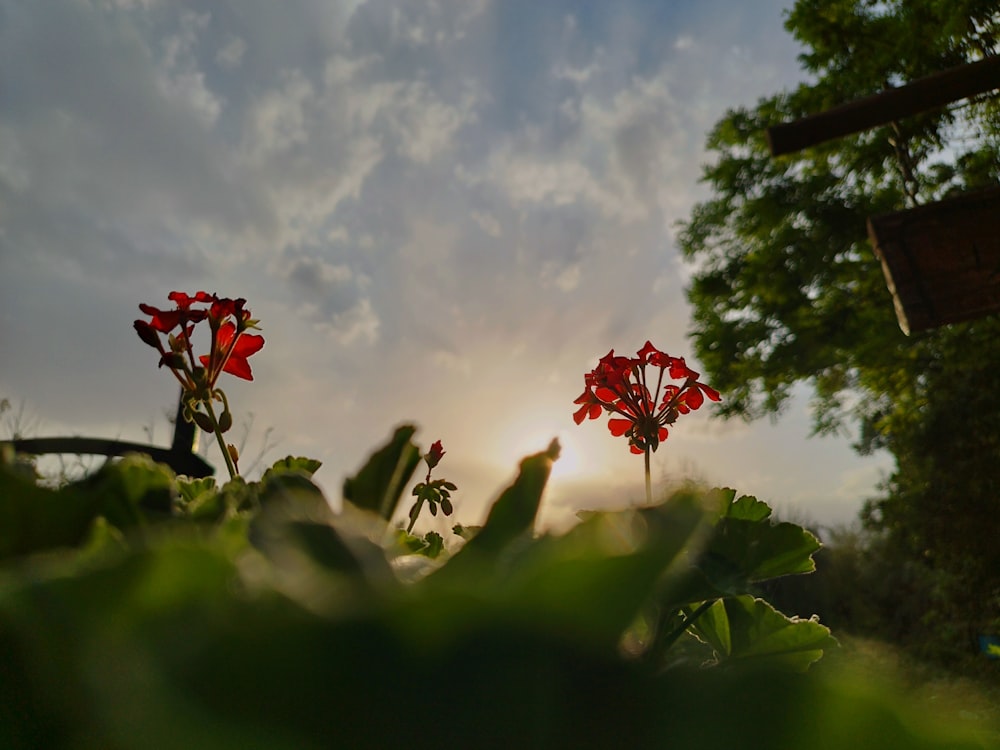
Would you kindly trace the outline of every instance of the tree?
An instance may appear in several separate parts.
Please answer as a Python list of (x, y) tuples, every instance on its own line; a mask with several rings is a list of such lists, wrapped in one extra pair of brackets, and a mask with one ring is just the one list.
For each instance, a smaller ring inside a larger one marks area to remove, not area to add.
[(815, 429), (819, 433), (855, 426), (859, 452), (887, 448), (897, 461), (883, 497), (870, 501), (864, 515), (868, 527), (882, 534), (906, 558), (945, 572), (950, 607), (964, 590), (961, 616), (979, 626), (1000, 615), (1000, 512), (1000, 322), (994, 317), (905, 337), (899, 329), (882, 273), (866, 237), (866, 217), (940, 199), (948, 194), (996, 184), (1000, 173), (1000, 103), (993, 93), (779, 158), (770, 157), (764, 135), (766, 128), (996, 53), (1000, 18), (995, 2), (976, 0), (799, 0), (786, 16), (786, 28), (806, 49), (799, 59), (812, 81), (758, 102), (757, 107), (729, 110), (707, 137), (715, 160), (703, 170), (714, 197), (696, 206), (679, 234), (682, 251), (695, 268), (688, 295), (693, 307), (694, 349), (714, 384), (728, 394), (723, 416), (749, 419), (780, 413), (796, 383), (812, 386)]

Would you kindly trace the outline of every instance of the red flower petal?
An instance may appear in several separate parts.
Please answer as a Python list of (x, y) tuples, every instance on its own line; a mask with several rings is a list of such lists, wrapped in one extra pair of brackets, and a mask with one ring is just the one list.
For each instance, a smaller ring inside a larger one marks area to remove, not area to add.
[(203, 291), (199, 291), (192, 297), (182, 292), (174, 291), (168, 294), (168, 299), (176, 303), (180, 309), (186, 310), (194, 303), (208, 303), (214, 300), (215, 296)]
[(638, 358), (644, 363), (648, 362), (652, 362), (652, 358), (657, 354), (663, 354), (647, 340), (642, 348), (637, 353)]
[(693, 410), (698, 408), (704, 403), (704, 397), (701, 391), (696, 387), (691, 387), (685, 391), (682, 397), (685, 404)]
[(706, 397), (715, 402), (719, 402), (721, 400), (721, 396), (718, 391), (706, 385), (700, 383), (696, 383), (697, 387), (704, 393)]
[(245, 333), (240, 335), (231, 355), (223, 368), (223, 372), (229, 373), (246, 380), (253, 380), (252, 372), (246, 358), (262, 349), (264, 342), (263, 336)]
[(609, 419), (608, 426), (611, 433), (615, 436), (622, 436), (628, 432), (632, 428), (633, 424), (632, 420), (612, 418), (613, 419)]
[(614, 403), (620, 400), (620, 395), (615, 391), (609, 388), (601, 386), (597, 388), (594, 395), (600, 400), (607, 403)]
[(688, 367), (683, 358), (673, 358), (670, 364), (669, 369), (670, 378), (678, 379), (697, 379), (699, 374)]
[(140, 304), (139, 307), (142, 312), (153, 317), (149, 324), (154, 329), (164, 333), (168, 333), (180, 323), (183, 313), (181, 310), (173, 310), (165, 311), (146, 304)]

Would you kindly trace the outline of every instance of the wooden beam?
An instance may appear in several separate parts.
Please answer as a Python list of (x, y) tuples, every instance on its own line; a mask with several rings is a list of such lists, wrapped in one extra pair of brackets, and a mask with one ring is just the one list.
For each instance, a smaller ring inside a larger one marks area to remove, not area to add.
[(1000, 87), (1000, 56), (990, 56), (974, 63), (961, 65), (917, 80), (901, 87), (888, 89), (878, 94), (850, 102), (838, 107), (788, 123), (780, 124), (767, 129), (766, 136), (773, 157), (788, 154), (833, 139), (879, 126)]

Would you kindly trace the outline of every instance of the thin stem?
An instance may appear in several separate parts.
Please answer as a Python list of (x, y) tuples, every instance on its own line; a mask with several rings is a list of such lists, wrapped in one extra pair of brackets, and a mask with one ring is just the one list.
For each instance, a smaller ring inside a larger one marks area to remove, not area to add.
[(665, 651), (670, 648), (673, 644), (687, 629), (691, 625), (706, 611), (714, 604), (716, 600), (706, 600), (693, 611), (687, 614), (681, 624), (671, 632), (664, 638), (658, 638), (654, 645), (658, 651)]
[(411, 510), (410, 520), (405, 533), (410, 534), (419, 516), (420, 511), (422, 507), (423, 502), (423, 498), (418, 498), (415, 512)]
[(219, 426), (218, 421), (212, 408), (210, 399), (206, 399), (203, 403), (205, 404), (206, 410), (214, 426), (214, 431), (217, 441), (226, 463), (227, 468), (232, 479), (238, 476), (238, 472), (222, 436), (222, 432)]
[(645, 478), (645, 484), (647, 505), (652, 505), (651, 477), (650, 466), (650, 448), (647, 444), (644, 450)]
[[(418, 494), (415, 510), (411, 510), (410, 522), (409, 522), (405, 533), (410, 534), (418, 518), (424, 502), (424, 497)], [(424, 483), (426, 485), (430, 484), (432, 470), (429, 466)]]

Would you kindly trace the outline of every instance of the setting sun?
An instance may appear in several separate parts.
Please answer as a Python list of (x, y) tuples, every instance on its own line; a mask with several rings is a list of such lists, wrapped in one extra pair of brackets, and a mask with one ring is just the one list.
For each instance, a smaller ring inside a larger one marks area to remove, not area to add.
[(526, 456), (546, 449), (554, 438), (558, 439), (560, 447), (560, 456), (554, 463), (551, 476), (552, 480), (563, 479), (580, 479), (607, 472), (608, 468), (604, 459), (608, 452), (609, 445), (591, 445), (594, 437), (606, 437), (596, 433), (589, 435), (573, 429), (574, 425), (560, 427), (557, 420), (546, 421), (535, 412), (529, 412), (520, 419), (515, 419), (498, 429), (495, 436), (496, 453), (506, 467), (515, 464)]

